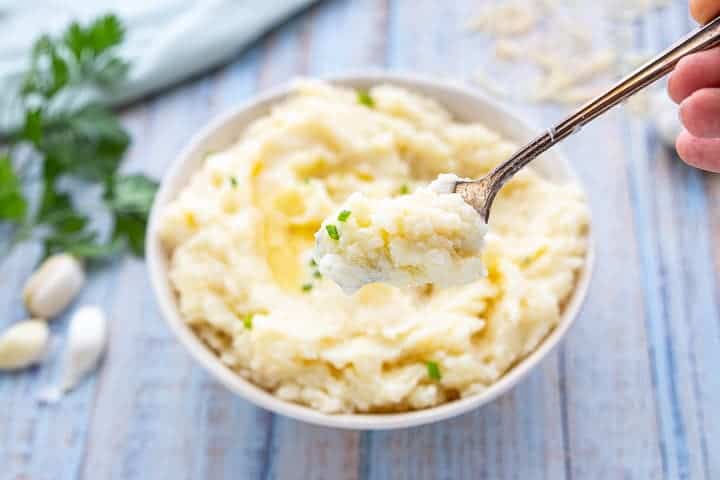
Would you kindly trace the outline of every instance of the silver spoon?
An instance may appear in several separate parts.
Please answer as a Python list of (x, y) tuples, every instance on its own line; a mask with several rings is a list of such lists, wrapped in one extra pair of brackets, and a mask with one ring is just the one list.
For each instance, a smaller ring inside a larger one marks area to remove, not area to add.
[(694, 31), (615, 84), (602, 94), (586, 103), (573, 113), (521, 148), (507, 160), (493, 169), (489, 174), (477, 180), (457, 182), (454, 190), (483, 217), (486, 222), (489, 220), (490, 210), (496, 195), (503, 185), (520, 170), (541, 154), (567, 137), (577, 132), (585, 125), (610, 109), (661, 78), (672, 71), (678, 62), (685, 56), (720, 45), (720, 16), (702, 27)]

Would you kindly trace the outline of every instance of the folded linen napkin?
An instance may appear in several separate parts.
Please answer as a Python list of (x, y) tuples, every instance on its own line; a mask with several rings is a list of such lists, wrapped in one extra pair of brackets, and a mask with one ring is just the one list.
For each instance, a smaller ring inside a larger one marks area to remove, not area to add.
[(132, 66), (128, 80), (119, 90), (103, 100), (113, 103), (126, 102), (188, 77), (225, 61), (266, 31), (315, 0), (22, 0), (0, 0), (0, 30), (2, 37), (0, 44), (0, 131), (6, 130), (18, 122), (15, 100), (22, 73), (26, 69), (33, 41), (43, 33), (58, 33), (74, 20), (86, 22), (106, 13), (114, 13), (120, 17), (126, 28), (126, 39), (121, 48), (122, 56), (131, 61)]

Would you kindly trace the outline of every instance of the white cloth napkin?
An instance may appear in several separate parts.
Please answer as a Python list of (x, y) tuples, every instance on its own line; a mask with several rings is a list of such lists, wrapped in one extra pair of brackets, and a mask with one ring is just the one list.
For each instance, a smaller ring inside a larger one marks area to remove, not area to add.
[(105, 13), (114, 13), (121, 18), (127, 30), (121, 54), (132, 63), (128, 82), (110, 98), (103, 99), (111, 103), (126, 102), (221, 63), (234, 55), (264, 32), (314, 0), (0, 0), (0, 132), (19, 121), (13, 113), (14, 98), (23, 72), (26, 68), (33, 42), (42, 33), (59, 33), (73, 20), (86, 22)]

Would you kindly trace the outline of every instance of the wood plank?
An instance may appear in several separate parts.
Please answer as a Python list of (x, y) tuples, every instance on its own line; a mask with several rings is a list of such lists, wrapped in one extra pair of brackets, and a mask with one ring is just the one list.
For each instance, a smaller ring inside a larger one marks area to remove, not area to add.
[[(151, 295), (144, 264), (128, 260), (122, 266), (120, 280), (108, 307), (117, 321), (109, 354), (100, 384), (84, 471), (85, 478), (211, 478), (256, 476), (260, 472), (269, 414), (238, 399), (207, 376), (186, 354), (163, 323)], [(151, 138), (132, 153), (132, 163), (145, 166), (152, 174), (159, 176), (191, 135), (228, 101), (238, 100), (254, 91), (256, 53), (251, 54), (218, 75), (181, 87), (149, 104), (145, 127)]]
[[(709, 221), (711, 225), (709, 247), (712, 253), (712, 262), (704, 265), (714, 273), (714, 306), (720, 305), (720, 176), (707, 174), (703, 176), (706, 193), (706, 202), (709, 212)], [(706, 477), (710, 479), (720, 478), (720, 457), (713, 452), (720, 452), (720, 418), (710, 410), (704, 409), (702, 413), (702, 423), (705, 433), (703, 445), (706, 457)], [(716, 372), (711, 371), (703, 376), (698, 387), (700, 397), (706, 405), (720, 405), (720, 387), (718, 383), (720, 379)], [(716, 317), (705, 319), (705, 324), (710, 327), (708, 331), (701, 331), (696, 336), (696, 340), (706, 341), (708, 336), (712, 342), (713, 335), (717, 337), (720, 329), (720, 320)]]
[[(688, 169), (658, 144), (645, 123), (618, 110), (565, 145), (588, 189), (593, 210), (598, 263), (586, 309), (560, 349), (514, 390), (484, 408), (439, 424), (394, 432), (358, 433), (314, 427), (270, 414), (237, 398), (202, 371), (169, 334), (151, 297), (143, 263), (131, 258), (94, 276), (80, 300), (104, 305), (112, 317), (112, 340), (103, 371), (56, 407), (40, 409), (33, 403), (37, 390), (55, 378), (60, 363), (19, 374), (0, 374), (0, 461), (3, 478), (329, 478), (417, 479), (508, 478), (687, 478), (712, 479), (720, 476), (720, 418), (713, 410), (720, 402), (720, 311), (720, 179)], [(464, 34), (460, 27), (479, 6), (471, 0), (438, 3), (428, 0), (338, 0), (324, 3), (269, 35), (227, 67), (129, 110), (124, 117), (135, 138), (127, 167), (160, 176), (187, 138), (216, 113), (252, 94), (258, 88), (282, 83), (298, 73), (325, 74), (378, 66), (467, 79), (479, 65), (500, 73), (489, 57), (487, 38)], [(3, 262), (0, 282), (1, 327), (25, 317), (18, 295), (37, 251), (25, 248)], [(676, 0), (668, 10), (651, 14), (634, 28), (640, 45), (655, 49), (688, 28), (685, 2)], [(510, 106), (538, 124), (559, 117), (561, 110), (516, 104)], [(67, 318), (52, 323), (54, 333), (65, 333)]]
[(633, 225), (633, 207), (626, 169), (634, 154), (627, 154), (624, 146), (622, 112), (615, 111), (596, 124), (585, 129), (580, 136), (568, 142), (567, 150), (588, 189), (592, 212), (597, 261), (588, 298), (583, 313), (565, 343), (562, 369), (566, 376), (564, 395), (567, 400), (569, 478), (658, 478), (662, 470), (657, 439), (657, 417), (655, 411), (647, 336), (644, 323), (643, 288), (638, 248), (635, 241), (636, 230)]
[[(648, 315), (643, 300), (643, 282), (646, 278), (642, 269), (643, 254), (636, 242), (637, 230), (644, 227), (633, 225), (633, 219), (644, 211), (645, 206), (637, 203), (627, 169), (641, 152), (627, 147), (643, 137), (634, 131), (627, 135), (627, 111), (620, 109), (612, 112), (567, 141), (565, 147), (587, 188), (592, 211), (597, 262), (588, 299), (584, 311), (563, 347), (560, 368), (566, 379), (562, 395), (567, 405), (566, 418), (568, 458), (568, 478), (659, 478), (663, 471), (658, 438), (658, 423), (651, 371), (653, 359), (643, 318)], [(599, 22), (591, 25), (597, 34), (605, 30), (604, 39), (609, 39), (608, 25)], [(546, 119), (558, 118), (560, 111), (546, 108)], [(606, 10), (605, 6), (598, 4), (594, 8)], [(602, 12), (598, 10), (596, 18), (601, 19)], [(622, 52), (623, 46), (614, 45)]]
[[(706, 200), (699, 182), (699, 173), (683, 165), (676, 157), (660, 147), (656, 136), (642, 122), (633, 122), (630, 127), (634, 140), (632, 147), (635, 154), (629, 170), (636, 197), (636, 222), (638, 233), (638, 245), (643, 255), (643, 271), (648, 333), (651, 339), (653, 376), (655, 380), (664, 473), (669, 478), (710, 478), (704, 416), (711, 410), (713, 398), (700, 392), (714, 376), (709, 369), (718, 362), (718, 335), (706, 334), (717, 330), (718, 313), (715, 298), (713, 273), (707, 260), (711, 254), (709, 250)], [(651, 16), (645, 25), (643, 40), (654, 50), (667, 43), (669, 38), (677, 37), (690, 27), (682, 19), (686, 18), (685, 5), (675, 3), (672, 9), (661, 15)]]
[[(10, 454), (11, 458), (5, 464), (10, 478), (26, 476), (33, 479), (68, 478), (76, 477), (80, 469), (85, 452), (86, 440), (96, 389), (95, 377), (82, 384), (57, 405), (42, 407), (37, 405), (37, 395), (40, 389), (56, 381), (62, 365), (61, 361), (68, 320), (74, 305), (50, 323), (53, 334), (53, 350), (43, 367), (13, 375), (14, 382), (0, 382), (0, 392), (5, 385), (10, 390), (2, 393), (2, 398), (9, 403), (9, 408), (2, 408), (12, 420), (0, 431), (7, 432), (8, 438), (4, 445), (11, 445), (19, 454)], [(0, 299), (0, 305), (8, 305), (15, 311), (22, 311), (20, 296), (22, 284), (34, 267), (39, 251), (38, 245), (27, 245), (10, 260), (8, 270), (13, 271), (12, 263), (17, 258), (15, 283), (2, 291), (9, 297)], [(97, 272), (88, 272), (89, 281), (73, 305), (89, 304), (103, 304), (115, 285), (115, 269), (111, 267)], [(136, 114), (126, 118), (126, 124), (132, 133), (133, 137), (142, 141), (140, 119)], [(16, 318), (20, 319), (26, 315), (23, 311)]]
[[(695, 417), (699, 438), (699, 450), (691, 450), (690, 455), (700, 459), (694, 463), (704, 474), (699, 478), (714, 479), (720, 477), (720, 457), (716, 454), (720, 449), (720, 418), (713, 412), (720, 403), (720, 377), (715, 370), (720, 361), (720, 264), (716, 263), (720, 256), (718, 248), (720, 244), (716, 220), (719, 202), (718, 176), (676, 166), (675, 168), (687, 173), (685, 184), (681, 189), (674, 181), (676, 199), (682, 206), (681, 213), (680, 236), (683, 272), (685, 317), (684, 322), (689, 331), (688, 359), (692, 376), (692, 388), (690, 393), (696, 402), (694, 410), (686, 413)], [(665, 23), (670, 33), (664, 32), (664, 38), (673, 38), (685, 31), (695, 28), (696, 24), (684, 11), (685, 2), (676, 2), (673, 9), (666, 13)], [(679, 159), (673, 155), (675, 164), (680, 166)]]

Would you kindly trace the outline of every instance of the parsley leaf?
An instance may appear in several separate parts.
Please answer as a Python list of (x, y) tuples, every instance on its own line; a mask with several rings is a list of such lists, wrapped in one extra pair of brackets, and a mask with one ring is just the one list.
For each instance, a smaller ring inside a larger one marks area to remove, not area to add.
[(146, 217), (148, 216), (158, 187), (158, 183), (140, 174), (131, 174), (129, 175), (113, 177), (112, 186), (106, 194), (105, 198), (108, 205), (115, 213), (124, 214), (134, 214)]
[(42, 138), (42, 132), (43, 124), (42, 126), (43, 115), (42, 111), (37, 108), (26, 110), (22, 131), (20, 134), (21, 138), (29, 141), (34, 145), (39, 145)]
[(326, 230), (328, 234), (329, 237), (334, 240), (339, 240), (340, 236), (336, 226), (332, 224), (328, 224), (327, 226), (326, 224)]
[(433, 361), (428, 361), (427, 363), (426, 361), (426, 366), (429, 378), (433, 380), (441, 380), (442, 376), (439, 367), (437, 363)]
[(20, 181), (14, 172), (12, 162), (9, 156), (5, 155), (0, 155), (0, 221), (5, 220), (20, 223), (25, 217), (27, 209), (27, 203), (23, 194)]
[(82, 73), (86, 81), (90, 81), (107, 88), (111, 87), (125, 77), (129, 66), (127, 62), (112, 54), (111, 50), (122, 43), (125, 34), (124, 29), (118, 18), (112, 15), (107, 15), (97, 19), (89, 26), (84, 28), (76, 22), (70, 25), (63, 37), (63, 44), (71, 52), (77, 67)]
[(351, 211), (347, 210), (342, 210), (339, 214), (337, 218), (339, 222), (344, 222), (350, 217), (351, 213)]
[(139, 174), (113, 177), (105, 193), (105, 201), (115, 216), (115, 225), (113, 235), (114, 240), (123, 239), (127, 244), (133, 253), (139, 256), (144, 255), (144, 241), (147, 221), (158, 186), (157, 182)]
[(27, 97), (33, 95), (38, 95), (46, 99), (52, 98), (56, 93), (68, 84), (70, 75), (70, 68), (61, 54), (61, 48), (49, 35), (42, 35), (35, 43), (32, 50), (30, 69), (23, 79), (20, 95)]
[(71, 234), (82, 230), (88, 225), (88, 218), (75, 210), (69, 194), (63, 192), (57, 191), (53, 188), (46, 188), (43, 193), (41, 206), (37, 218), (38, 222), (48, 225), (58, 234)]
[(123, 242), (119, 239), (113, 239), (109, 242), (105, 243), (99, 241), (95, 232), (89, 232), (82, 231), (74, 233), (55, 233), (49, 236), (44, 239), (44, 256), (46, 257), (55, 253), (65, 252), (75, 256), (93, 261), (103, 260), (109, 257), (119, 254), (123, 247)]
[(130, 141), (128, 134), (111, 112), (99, 105), (92, 104), (75, 111), (59, 115), (51, 119), (42, 119), (42, 134), (39, 141), (34, 142), (35, 147), (50, 161), (56, 163), (58, 167), (68, 173), (87, 180), (100, 181), (115, 173)]
[(369, 108), (375, 108), (375, 102), (369, 92), (365, 90), (357, 90), (357, 102), (360, 104), (365, 106)]
[(145, 249), (144, 244), (146, 225), (146, 220), (133, 215), (118, 215), (115, 220), (115, 226), (112, 237), (114, 241), (123, 241), (130, 249), (132, 253), (139, 257), (143, 257)]
[(95, 57), (101, 54), (110, 48), (118, 45), (124, 40), (124, 28), (117, 17), (109, 14), (98, 18), (92, 22), (89, 26), (84, 28), (78, 22), (73, 22), (66, 31), (63, 37), (63, 42), (69, 48), (76, 58), (80, 59), (87, 55)]

